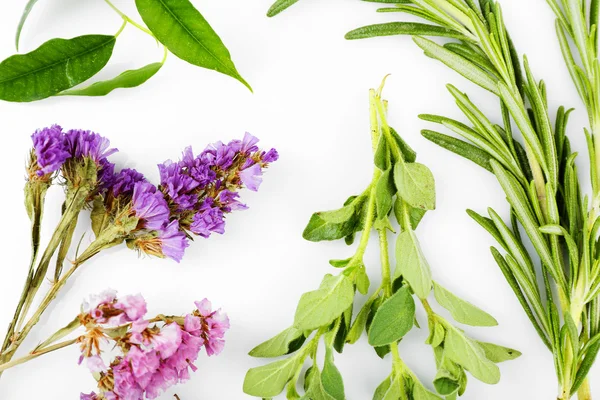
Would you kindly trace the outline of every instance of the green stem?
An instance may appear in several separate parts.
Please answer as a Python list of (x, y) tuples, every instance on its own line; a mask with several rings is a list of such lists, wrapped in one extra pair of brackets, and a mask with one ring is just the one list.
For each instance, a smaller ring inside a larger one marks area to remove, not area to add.
[(31, 230), (32, 240), (31, 238), (32, 253), (27, 277), (16, 309), (12, 320), (9, 325), (2, 347), (0, 350), (0, 355), (9, 346), (16, 329), (16, 326), (21, 315), (33, 278), (35, 270), (35, 264), (37, 259), (40, 243), (40, 232), (45, 194), (47, 190), (48, 184), (44, 182), (28, 181), (26, 190), (30, 195), (31, 203), (27, 205), (30, 206)]
[(586, 378), (581, 385), (577, 393), (578, 399), (579, 400), (592, 400), (592, 396), (590, 384), (588, 378)]
[(391, 278), (391, 268), (389, 259), (388, 248), (388, 244), (387, 233), (386, 229), (380, 229), (379, 232), (379, 237), (381, 257), (381, 265), (382, 281), (381, 285), (384, 291), (386, 298), (391, 296), (393, 290)]
[(32, 281), (31, 285), (18, 325), (17, 331), (19, 331), (21, 326), (46, 275), (51, 260), (54, 254), (60, 245), (71, 226), (77, 219), (86, 202), (87, 198), (89, 194), (89, 190), (83, 188), (79, 188), (74, 191), (72, 195), (67, 194), (68, 205), (57, 227), (52, 236), (48, 245), (41, 258)]
[(78, 338), (76, 338), (71, 340), (63, 342), (50, 346), (29, 354), (23, 357), (0, 365), (0, 373), (8, 369), (13, 367), (27, 362), (45, 354), (64, 348), (77, 343)]
[(66, 283), (67, 281), (81, 264), (76, 261), (60, 280), (54, 283), (42, 301), (40, 305), (28, 321), (10, 346), (3, 355), (2, 362), (9, 362), (12, 358), (19, 347), (30, 332), (33, 327), (38, 323), (40, 318), (54, 299), (60, 290)]
[(109, 0), (105, 0), (105, 1), (126, 23), (129, 23), (138, 29), (153, 37), (154, 39), (154, 36), (152, 32), (134, 21), (121, 11)]

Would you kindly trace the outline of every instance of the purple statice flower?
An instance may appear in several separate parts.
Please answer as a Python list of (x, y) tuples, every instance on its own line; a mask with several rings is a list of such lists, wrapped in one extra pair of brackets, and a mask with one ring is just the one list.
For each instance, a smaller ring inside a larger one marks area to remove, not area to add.
[(191, 147), (185, 148), (182, 158), (179, 162), (167, 161), (159, 166), (161, 181), (159, 188), (166, 196), (172, 214), (171, 217), (180, 221), (180, 229), (207, 238), (214, 232), (224, 233), (225, 215), (235, 210), (242, 210), (247, 208), (239, 199), (238, 191), (245, 186), (256, 192), (262, 181), (262, 169), (278, 158), (277, 150), (261, 151), (257, 145), (259, 140), (247, 132), (242, 140), (233, 140), (226, 144), (222, 142), (213, 143), (197, 156), (194, 155)]
[(211, 198), (207, 198), (196, 214), (194, 215), (192, 224), (190, 225), (190, 229), (193, 233), (206, 238), (210, 236), (212, 232), (223, 234), (225, 225), (224, 214), (222, 210), (214, 205), (214, 200)]
[(259, 186), (262, 182), (262, 170), (260, 164), (255, 164), (251, 166), (242, 170), (239, 175), (242, 182), (249, 190), (254, 191), (258, 191)]
[(118, 149), (110, 148), (110, 141), (98, 134), (90, 131), (78, 130), (69, 130), (66, 134), (66, 140), (72, 157), (77, 158), (90, 158), (98, 164), (103, 159), (105, 159), (118, 151)]
[(99, 399), (98, 395), (94, 392), (89, 393), (91, 394), (87, 394), (81, 393), (80, 396), (80, 400), (97, 400)]
[(226, 189), (221, 192), (220, 193), (217, 198), (218, 201), (222, 206), (223, 211), (230, 212), (236, 210), (244, 210), (248, 208), (245, 204), (242, 203), (238, 200), (240, 196), (239, 193), (234, 192)]
[(159, 230), (169, 222), (170, 211), (167, 203), (164, 198), (162, 193), (153, 185), (147, 182), (139, 182), (134, 185), (132, 200), (132, 209), (140, 220), (144, 228), (148, 230)]
[(210, 166), (225, 170), (232, 166), (234, 159), (236, 156), (236, 151), (240, 146), (235, 144), (231, 145), (225, 145), (223, 142), (219, 141), (208, 146), (200, 156), (201, 160)]
[(64, 163), (70, 156), (62, 129), (59, 125), (54, 125), (37, 131), (31, 136), (33, 143), (33, 148), (36, 156), (37, 164), (40, 169), (36, 172), (38, 176), (41, 176), (52, 173), (60, 169)]
[(109, 161), (105, 157), (99, 161), (97, 168), (97, 187), (98, 191), (102, 193), (108, 189), (114, 184), (115, 174), (115, 165)]
[(216, 177), (216, 172), (211, 169), (211, 164), (203, 162), (201, 157), (195, 157), (191, 145), (184, 150), (182, 159), (179, 163), (179, 167), (185, 169), (191, 178), (198, 182), (198, 186), (202, 188), (215, 181)]
[(279, 157), (279, 155), (276, 149), (273, 148), (267, 152), (263, 152), (261, 155), (261, 161), (264, 163), (271, 163), (277, 161)]
[(183, 169), (180, 164), (168, 160), (164, 163), (158, 165), (161, 181), (161, 187), (177, 206), (179, 211), (192, 210), (198, 200), (198, 195), (192, 191), (201, 184), (186, 172), (188, 171)]
[(179, 223), (177, 220), (173, 220), (161, 229), (158, 232), (158, 238), (160, 242), (160, 248), (163, 256), (175, 260), (176, 262), (180, 262), (184, 256), (185, 250), (189, 245), (188, 237), (180, 229)]
[(146, 180), (143, 174), (139, 172), (134, 169), (126, 168), (117, 173), (112, 180), (112, 186), (111, 184), (113, 195), (114, 197), (125, 196), (129, 197), (132, 196), (134, 187), (136, 183), (141, 182), (145, 182)]

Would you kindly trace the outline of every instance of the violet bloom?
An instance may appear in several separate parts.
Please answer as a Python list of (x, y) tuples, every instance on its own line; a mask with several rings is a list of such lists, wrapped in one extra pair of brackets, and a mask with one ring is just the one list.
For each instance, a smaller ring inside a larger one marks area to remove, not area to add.
[(193, 233), (206, 238), (210, 236), (212, 232), (223, 234), (225, 225), (223, 211), (219, 208), (215, 206), (212, 198), (208, 198), (200, 208), (200, 210), (194, 215), (192, 224), (191, 224), (190, 229)]
[(242, 182), (249, 190), (254, 191), (258, 191), (259, 186), (262, 182), (262, 170), (259, 164), (255, 164), (241, 171), (239, 175)]
[(41, 176), (52, 173), (60, 169), (64, 163), (70, 156), (62, 129), (59, 125), (54, 125), (50, 127), (38, 130), (31, 136), (33, 143), (33, 148), (36, 156), (37, 164), (40, 168), (37, 172), (37, 176)]
[(103, 159), (105, 159), (119, 150), (111, 147), (110, 149), (110, 141), (98, 134), (90, 131), (78, 130), (69, 130), (66, 134), (66, 140), (72, 157), (77, 158), (90, 158), (98, 164)]
[(132, 196), (134, 187), (136, 183), (141, 182), (145, 182), (146, 180), (143, 174), (133, 169), (125, 168), (127, 169), (122, 169), (119, 173), (115, 175), (112, 181), (112, 191), (114, 197), (122, 196), (126, 196), (128, 197)]
[(198, 198), (197, 194), (192, 192), (201, 184), (185, 172), (187, 172), (180, 165), (169, 160), (164, 163), (158, 165), (161, 181), (161, 187), (178, 207), (179, 211), (192, 210), (197, 202)]
[(169, 222), (170, 211), (162, 193), (158, 191), (155, 186), (147, 182), (137, 182), (134, 186), (132, 201), (132, 208), (136, 216), (141, 220), (143, 227), (149, 230), (159, 230)]
[(158, 238), (160, 242), (160, 250), (163, 256), (175, 260), (176, 262), (180, 262), (184, 256), (185, 250), (189, 245), (188, 237), (180, 230), (179, 221), (173, 220), (158, 232)]

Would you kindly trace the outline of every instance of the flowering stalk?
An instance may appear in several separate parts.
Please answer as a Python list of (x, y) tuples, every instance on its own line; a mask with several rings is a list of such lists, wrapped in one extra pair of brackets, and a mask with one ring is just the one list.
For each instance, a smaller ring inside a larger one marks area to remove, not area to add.
[[(128, 296), (118, 299), (115, 292), (109, 290), (91, 298), (83, 304), (81, 313), (68, 325), (57, 332), (27, 355), (0, 365), (0, 372), (28, 362), (45, 354), (73, 345), (78, 344), (81, 350), (80, 365), (84, 360), (98, 383), (98, 393), (81, 394), (82, 400), (134, 400), (153, 399), (169, 387), (189, 379), (189, 370), (196, 371), (194, 365), (203, 346), (209, 356), (220, 354), (224, 345), (224, 335), (229, 327), (229, 319), (219, 310), (213, 311), (209, 300), (196, 302), (196, 310), (184, 317), (158, 315), (154, 318), (145, 319), (146, 303), (141, 295)], [(117, 348), (122, 352), (108, 365), (104, 362), (103, 353), (113, 347)], [(55, 343), (82, 328), (86, 329), (84, 333), (73, 339)]]
[[(247, 133), (243, 140), (234, 140), (226, 144), (219, 142), (211, 145), (195, 157), (191, 148), (187, 148), (181, 161), (160, 163), (161, 183), (158, 187), (148, 182), (142, 174), (132, 169), (124, 169), (118, 172), (108, 158), (118, 150), (111, 148), (108, 140), (93, 132), (77, 130), (65, 132), (58, 125), (35, 132), (33, 136), (34, 146), (28, 169), (26, 205), (32, 222), (33, 261), (19, 302), (0, 353), (0, 364), (10, 363), (20, 346), (72, 275), (87, 261), (104, 250), (125, 243), (130, 248), (149, 255), (181, 261), (192, 234), (207, 238), (213, 233), (224, 233), (226, 215), (233, 211), (247, 208), (239, 199), (239, 190), (245, 187), (257, 191), (262, 180), (262, 171), (279, 158), (276, 150), (262, 151), (257, 146), (258, 139)], [(66, 198), (61, 219), (39, 262), (35, 263), (39, 245), (39, 236), (44, 194), (51, 183), (59, 183), (65, 186)], [(86, 249), (76, 256), (70, 268), (63, 273), (62, 268), (79, 215), (86, 208), (91, 209), (91, 223), (95, 238)], [(30, 317), (28, 312), (48, 272), (50, 261), (58, 250), (58, 258), (53, 282), (38, 306)]]
[[(334, 351), (341, 353), (346, 344), (355, 344), (365, 331), (370, 344), (381, 359), (391, 352), (391, 373), (375, 390), (374, 399), (453, 399), (465, 392), (467, 381), (466, 371), (485, 383), (494, 384), (500, 380), (500, 371), (496, 363), (516, 358), (520, 355), (519, 351), (473, 340), (461, 330), (433, 311), (427, 300), (432, 291), (439, 305), (449, 310), (456, 321), (473, 326), (492, 326), (497, 324), (496, 320), (484, 311), (459, 298), (432, 280), (431, 272), (414, 231), (427, 210), (435, 209), (435, 186), (432, 174), (424, 165), (416, 163), (416, 154), (387, 123), (387, 103), (381, 97), (382, 85), (378, 91), (370, 91), (372, 145), (375, 157), (375, 166), (371, 183), (362, 194), (350, 197), (340, 210), (314, 213), (304, 232), (304, 238), (311, 241), (337, 240), (342, 238), (351, 246), (356, 233), (363, 232), (353, 257), (342, 260), (331, 260), (330, 264), (342, 271), (336, 275), (326, 274), (318, 290), (305, 293), (300, 299), (292, 326), (252, 350), (250, 356), (270, 358), (288, 356), (280, 360), (248, 370), (244, 383), (244, 392), (255, 397), (272, 398), (286, 390), (286, 399), (346, 399), (343, 380), (334, 362)], [(438, 373), (433, 384), (438, 394), (427, 389), (401, 358), (398, 345), (415, 325), (415, 297), (427, 309), (430, 335), (427, 341), (434, 351)], [(357, 315), (353, 318), (354, 297), (368, 294), (370, 281), (363, 258), (373, 230), (378, 231), (381, 260), (381, 284), (369, 297)], [(393, 273), (389, 257), (388, 230), (395, 233), (391, 221), (393, 213), (400, 229), (396, 244), (396, 263)], [(306, 360), (313, 364), (306, 372), (303, 397), (298, 391), (297, 384)], [(325, 349), (324, 366), (317, 361), (317, 348), (321, 339)]]

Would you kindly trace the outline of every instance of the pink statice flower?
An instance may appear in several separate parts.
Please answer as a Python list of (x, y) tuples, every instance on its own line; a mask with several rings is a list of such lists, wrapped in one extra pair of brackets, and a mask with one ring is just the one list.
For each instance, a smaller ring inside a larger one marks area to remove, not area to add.
[[(218, 354), (222, 350), (224, 343), (224, 335), (229, 326), (228, 317), (219, 310), (213, 311), (210, 302), (206, 299), (196, 303), (197, 310), (183, 317), (167, 317), (161, 316), (149, 320), (145, 319), (146, 303), (140, 295), (124, 297), (120, 300), (113, 291), (106, 291), (99, 295), (91, 297), (84, 307), (85, 310), (80, 317), (87, 330), (87, 334), (80, 338), (82, 353), (81, 360), (86, 359), (88, 366), (97, 378), (99, 393), (81, 394), (81, 400), (134, 400), (155, 399), (172, 386), (190, 380), (190, 373), (197, 370), (196, 363), (203, 346), (208, 355)], [(112, 347), (121, 350), (107, 366), (102, 359), (102, 345), (112, 341)]]

